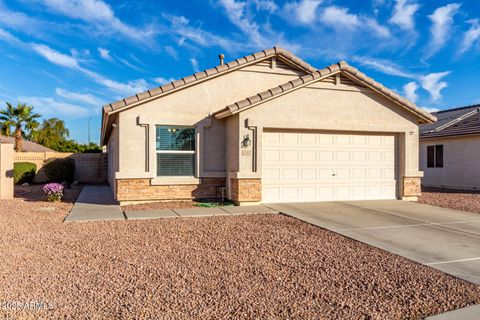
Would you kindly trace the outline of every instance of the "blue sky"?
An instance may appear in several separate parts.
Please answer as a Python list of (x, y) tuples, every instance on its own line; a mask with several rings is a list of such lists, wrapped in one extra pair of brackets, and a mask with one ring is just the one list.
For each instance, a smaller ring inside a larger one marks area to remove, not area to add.
[(429, 110), (435, 110), (480, 103), (479, 77), (480, 63), (480, 5), (477, 0), (462, 1), (380, 0), (305, 0), (291, 1), (269, 0), (112, 1), (90, 0), (0, 0), (0, 103), (22, 101), (34, 106), (36, 111), (47, 117), (58, 117), (65, 120), (73, 138), (81, 142), (88, 141), (88, 122), (90, 118), (92, 141), (98, 142), (102, 105), (218, 64), (218, 53), (225, 53), (227, 61), (276, 45), (285, 47), (316, 67), (321, 68), (343, 59), (377, 80)]

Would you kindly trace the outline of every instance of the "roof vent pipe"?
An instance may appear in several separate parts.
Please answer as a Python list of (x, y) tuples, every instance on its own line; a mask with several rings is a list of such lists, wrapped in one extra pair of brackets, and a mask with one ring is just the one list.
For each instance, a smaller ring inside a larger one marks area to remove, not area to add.
[(224, 54), (220, 54), (219, 57), (220, 61), (220, 65), (224, 65)]

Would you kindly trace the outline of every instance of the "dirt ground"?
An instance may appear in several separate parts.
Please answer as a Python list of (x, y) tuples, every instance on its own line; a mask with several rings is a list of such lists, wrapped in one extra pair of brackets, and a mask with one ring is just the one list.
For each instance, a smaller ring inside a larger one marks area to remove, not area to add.
[[(37, 190), (14, 200), (0, 202), (0, 304), (0, 318), (23, 319), (209, 319), (213, 318), (268, 319), (288, 318), (295, 319), (416, 319), (480, 302), (480, 288), (430, 268), (325, 230), (282, 215), (256, 215), (158, 219), (154, 220), (69, 223), (61, 223), (73, 204), (66, 202), (50, 204), (39, 200), (41, 195)], [(81, 188), (67, 190), (67, 201), (73, 200)]]
[(431, 205), (458, 210), (471, 212), (480, 214), (480, 194), (465, 193), (455, 192), (422, 192), (422, 194), (419, 198), (417, 202)]

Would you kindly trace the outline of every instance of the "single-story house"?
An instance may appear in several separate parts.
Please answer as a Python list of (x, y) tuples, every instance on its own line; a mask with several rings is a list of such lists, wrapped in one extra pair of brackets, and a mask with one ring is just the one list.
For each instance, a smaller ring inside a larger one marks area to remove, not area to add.
[(221, 54), (218, 66), (104, 106), (103, 110), (101, 140), (108, 150), (109, 180), (117, 200), (122, 203), (200, 198), (215, 198), (225, 191), (227, 197), (238, 204), (249, 204), (261, 202), (290, 202), (373, 199), (396, 199), (415, 200), (420, 193), (419, 148), (419, 124), (434, 123), (434, 117), (343, 61), (318, 70), (285, 49), (275, 47), (225, 63)]
[[(22, 140), (22, 151), (25, 152), (57, 152), (40, 144), (26, 140)], [(15, 144), (15, 138), (10, 136), (0, 135), (0, 144)]]
[(427, 187), (441, 187), (449, 189), (455, 189), (478, 190), (480, 189), (480, 155), (480, 104), (470, 106), (441, 111), (433, 113), (437, 118), (438, 122), (430, 124), (425, 124), (420, 127), (420, 165), (421, 169), (424, 173), (422, 184)]

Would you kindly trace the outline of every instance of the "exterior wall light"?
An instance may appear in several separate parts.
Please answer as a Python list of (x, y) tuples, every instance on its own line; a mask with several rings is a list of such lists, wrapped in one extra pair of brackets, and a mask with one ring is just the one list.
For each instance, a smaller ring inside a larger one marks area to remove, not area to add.
[(249, 134), (247, 134), (243, 136), (243, 139), (241, 143), (242, 147), (246, 148), (251, 146), (251, 140), (249, 136)]

